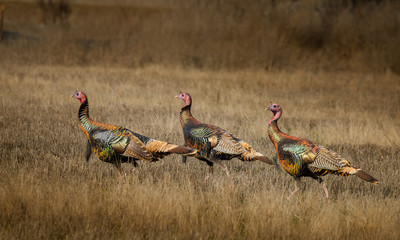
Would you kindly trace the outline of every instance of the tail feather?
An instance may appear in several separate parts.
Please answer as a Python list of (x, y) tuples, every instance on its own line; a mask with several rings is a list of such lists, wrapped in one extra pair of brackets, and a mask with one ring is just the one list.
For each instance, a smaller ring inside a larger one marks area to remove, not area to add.
[(173, 153), (175, 154), (179, 154), (185, 156), (192, 156), (196, 154), (198, 150), (190, 148), (165, 142), (156, 140), (152, 140), (146, 144), (146, 148), (153, 154), (159, 155), (157, 154), (168, 155)]
[(255, 156), (255, 160), (256, 159), (260, 161), (264, 162), (271, 165), (274, 165), (274, 161), (273, 161), (269, 158), (265, 156)]
[[(170, 149), (168, 152), (182, 155), (183, 156), (194, 156), (197, 152), (197, 150), (195, 149), (190, 148), (182, 146), (179, 146), (179, 145), (174, 148)], [(186, 161), (186, 158), (185, 159)]]
[(269, 158), (260, 153), (255, 151), (250, 145), (243, 141), (241, 143), (242, 148), (243, 146), (245, 150), (240, 156), (239, 159), (240, 159), (244, 161), (251, 161), (258, 160), (266, 163), (272, 165), (274, 165), (273, 161)]
[(367, 173), (360, 169), (357, 169), (357, 172), (353, 175), (355, 175), (364, 180), (370, 182), (374, 184), (378, 184), (379, 182), (379, 181)]

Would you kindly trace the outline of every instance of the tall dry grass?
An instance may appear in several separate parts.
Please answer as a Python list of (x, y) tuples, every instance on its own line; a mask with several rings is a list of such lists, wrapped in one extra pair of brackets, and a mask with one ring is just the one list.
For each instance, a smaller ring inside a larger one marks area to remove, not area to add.
[[(1, 98), (0, 133), (0, 235), (5, 239), (71, 238), (76, 239), (130, 239), (134, 238), (147, 239), (294, 239), (397, 239), (399, 235), (398, 224), (400, 220), (399, 149), (399, 77), (389, 73), (384, 75), (341, 73), (330, 74), (302, 72), (272, 74), (259, 71), (214, 72), (155, 66), (135, 69), (94, 67), (26, 66), (9, 65), (0, 67), (0, 94)], [(294, 187), (294, 180), (288, 175), (260, 162), (246, 163), (236, 159), (227, 163), (234, 179), (229, 180), (221, 169), (217, 169), (207, 184), (202, 182), (206, 172), (206, 164), (190, 157), (187, 165), (182, 164), (179, 157), (173, 156), (156, 163), (141, 162), (138, 171), (128, 177), (119, 190), (116, 186), (117, 170), (93, 156), (89, 163), (84, 162), (85, 137), (77, 125), (78, 101), (68, 97), (76, 90), (85, 91), (89, 97), (92, 118), (98, 121), (123, 126), (151, 137), (182, 144), (183, 139), (179, 122), (179, 113), (182, 103), (174, 97), (180, 90), (190, 92), (193, 98), (192, 113), (200, 120), (223, 127), (249, 142), (255, 149), (271, 157), (275, 154), (266, 132), (266, 123), (272, 115), (264, 110), (270, 100), (280, 103), (285, 111), (280, 123), (281, 128), (290, 134), (316, 141), (339, 152), (353, 163), (378, 178), (382, 184), (374, 186), (355, 177), (325, 176), (332, 200), (327, 202), (318, 182), (307, 179), (302, 191), (291, 202), (285, 199)]]

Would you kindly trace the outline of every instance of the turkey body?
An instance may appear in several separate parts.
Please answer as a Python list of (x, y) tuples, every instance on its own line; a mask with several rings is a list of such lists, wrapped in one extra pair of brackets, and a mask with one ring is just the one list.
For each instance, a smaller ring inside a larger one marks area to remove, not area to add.
[(88, 140), (87, 147), (86, 160), (88, 161), (93, 151), (100, 160), (113, 164), (119, 171), (122, 176), (121, 163), (128, 162), (133, 164), (132, 172), (137, 165), (136, 160), (143, 160), (152, 162), (157, 161), (168, 155), (173, 153), (188, 156), (194, 155), (197, 150), (153, 139), (134, 132), (126, 128), (95, 122), (89, 116), (89, 106), (87, 96), (82, 92), (76, 92), (72, 97), (77, 98), (81, 103), (81, 104), (78, 114), (80, 128), (85, 134)]
[(170, 153), (161, 151), (156, 148), (164, 143), (139, 134), (122, 127), (117, 127), (110, 125), (101, 125), (96, 127), (91, 131), (89, 133), (89, 145), (92, 151), (97, 155), (99, 159), (105, 162), (116, 164), (117, 166), (121, 163), (128, 162), (132, 162), (136, 166), (135, 160), (144, 160), (152, 162), (159, 160)]
[(195, 157), (207, 163), (209, 167), (205, 182), (213, 171), (213, 167), (214, 163), (220, 164), (225, 170), (227, 176), (230, 176), (229, 172), (226, 166), (222, 161), (226, 160), (230, 160), (234, 158), (238, 158), (243, 161), (252, 161), (259, 160), (272, 165), (273, 163), (269, 158), (256, 151), (247, 143), (222, 128), (212, 125), (203, 123), (194, 118), (191, 113), (191, 105), (192, 101), (190, 95), (186, 93), (180, 93), (177, 97), (181, 98), (185, 103), (185, 104), (180, 113), (180, 122), (182, 127), (186, 147), (193, 148), (197, 150)]
[[(352, 166), (349, 161), (344, 158), (337, 153), (323, 146), (314, 143), (308, 140), (291, 136), (288, 135), (280, 131), (277, 123), (282, 113), (282, 108), (277, 104), (272, 104), (267, 108), (273, 112), (273, 118), (269, 121), (268, 130), (268, 134), (270, 139), (274, 145), (277, 153), (278, 159), (283, 169), (288, 173), (295, 178), (296, 182), (299, 181), (300, 177), (310, 177), (322, 184), (322, 180), (321, 176), (328, 174), (333, 174), (343, 176), (355, 175), (366, 181), (377, 184), (378, 180), (373, 177), (359, 168)], [(322, 185), (322, 186), (328, 199), (329, 197), (325, 184)], [(291, 193), (290, 197), (299, 190), (296, 183), (296, 189)]]

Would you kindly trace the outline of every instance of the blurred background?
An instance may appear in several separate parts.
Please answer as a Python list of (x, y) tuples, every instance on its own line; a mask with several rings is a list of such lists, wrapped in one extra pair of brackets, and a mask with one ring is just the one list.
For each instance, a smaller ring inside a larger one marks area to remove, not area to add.
[(276, 71), (301, 69), (315, 71), (390, 72), (400, 74), (400, 1), (378, 0), (279, 0), (255, 0), (251, 1), (231, 0), (150, 0), (146, 1), (132, 0), (107, 1), (83, 0), (16, 0), (0, 2), (4, 7), (3, 39), (0, 43), (0, 64), (25, 64), (83, 66), (102, 66), (136, 68), (154, 64), (215, 70), (224, 69), (263, 69), (269, 71)]

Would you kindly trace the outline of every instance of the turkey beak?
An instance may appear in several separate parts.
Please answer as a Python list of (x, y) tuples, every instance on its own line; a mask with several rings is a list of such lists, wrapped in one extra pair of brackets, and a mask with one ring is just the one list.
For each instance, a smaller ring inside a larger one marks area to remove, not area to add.
[(264, 110), (268, 111), (266, 110), (271, 110), (270, 105), (269, 107)]
[(179, 95), (176, 95), (175, 98), (179, 98)]

